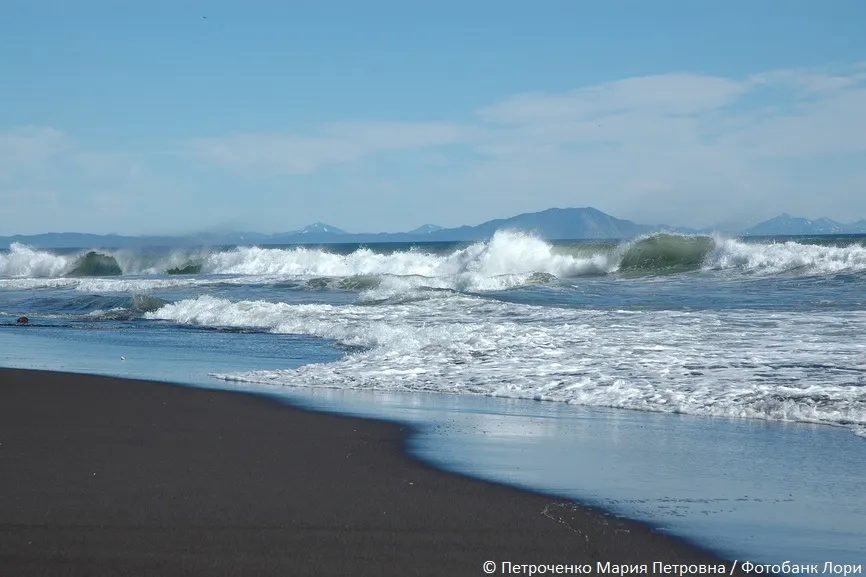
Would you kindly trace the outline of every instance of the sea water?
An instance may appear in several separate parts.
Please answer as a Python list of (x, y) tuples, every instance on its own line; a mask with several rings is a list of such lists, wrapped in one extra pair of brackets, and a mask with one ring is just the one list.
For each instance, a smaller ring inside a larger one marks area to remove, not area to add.
[[(101, 249), (39, 250), (16, 244), (0, 254), (0, 361), (3, 365), (81, 371), (265, 392), (319, 409), (395, 419), (415, 424), (420, 432), (410, 443), (416, 455), (441, 467), (595, 504), (710, 547), (730, 557), (763, 562), (864, 562), (866, 551), (866, 243), (862, 236), (747, 240), (705, 236), (656, 235), (621, 243), (546, 242), (522, 233), (500, 232), (486, 242), (406, 245)], [(14, 326), (16, 317), (29, 315), (31, 327)]]

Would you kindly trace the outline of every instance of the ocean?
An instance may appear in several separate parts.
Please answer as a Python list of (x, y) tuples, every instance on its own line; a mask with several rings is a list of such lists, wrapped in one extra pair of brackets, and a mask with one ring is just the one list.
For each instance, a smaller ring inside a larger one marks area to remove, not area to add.
[[(109, 249), (96, 247), (47, 250), (15, 244), (0, 254), (0, 365), (89, 372), (262, 392), (318, 409), (400, 420), (419, 427), (411, 448), (415, 455), (441, 467), (597, 505), (742, 560), (857, 563), (866, 559), (866, 236), (755, 239), (657, 234), (625, 242), (547, 242), (523, 233), (500, 231), (486, 242), (358, 245)], [(23, 314), (31, 321), (25, 328), (15, 322)]]

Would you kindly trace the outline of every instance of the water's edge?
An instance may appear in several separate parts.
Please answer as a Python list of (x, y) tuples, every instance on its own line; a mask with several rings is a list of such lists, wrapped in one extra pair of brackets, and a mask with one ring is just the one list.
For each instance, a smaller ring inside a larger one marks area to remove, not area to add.
[(666, 538), (675, 540), (685, 544), (689, 547), (715, 557), (720, 561), (729, 563), (733, 560), (685, 536), (669, 533), (651, 523), (626, 516), (568, 495), (536, 489), (524, 484), (506, 482), (453, 467), (448, 467), (446, 461), (426, 457), (419, 441), (429, 435), (434, 425), (394, 417), (372, 416), (364, 412), (327, 403), (315, 402), (315, 396), (306, 396), (295, 391), (276, 392), (258, 389), (254, 387), (242, 388), (222, 386), (218, 383), (209, 385), (202, 382), (195, 383), (158, 379), (136, 378), (106, 373), (85, 372), (2, 366), (2, 368), (36, 372), (50, 372), (60, 374), (83, 374), (100, 377), (120, 378), (124, 380), (146, 384), (162, 384), (196, 389), (217, 391), (240, 395), (252, 395), (297, 410), (315, 413), (336, 415), (360, 420), (386, 422), (400, 427), (400, 450), (401, 454), (425, 467), (475, 480), (486, 484), (505, 487), (525, 493), (545, 497), (557, 502), (577, 506), (595, 515), (623, 519), (650, 532), (664, 534)]
[[(261, 395), (302, 409), (398, 423), (414, 431), (404, 442), (405, 454), (433, 468), (575, 503), (629, 520), (725, 558), (765, 563), (794, 562), (863, 562), (866, 539), (866, 496), (857, 482), (866, 468), (866, 444), (845, 429), (815, 425), (633, 411), (491, 397), (317, 389), (233, 383), (215, 380), (207, 374), (226, 365), (278, 362), (285, 366), (288, 359), (235, 359), (219, 351), (154, 346), (133, 348), (113, 338), (94, 343), (72, 332), (62, 340), (48, 331), (12, 327), (0, 330), (0, 366), (91, 374)], [(298, 338), (289, 347), (299, 363), (315, 358), (327, 363), (344, 354), (323, 340)]]

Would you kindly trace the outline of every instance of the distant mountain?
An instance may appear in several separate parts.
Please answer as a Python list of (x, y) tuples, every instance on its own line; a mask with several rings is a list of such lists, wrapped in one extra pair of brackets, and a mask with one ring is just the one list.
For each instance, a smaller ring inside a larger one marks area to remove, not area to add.
[(523, 214), (509, 218), (492, 220), (476, 226), (466, 226), (448, 229), (442, 229), (428, 235), (431, 240), (478, 240), (491, 237), (497, 230), (517, 230), (530, 232), (546, 239), (611, 239), (630, 238), (651, 232), (658, 227), (636, 224), (630, 221), (618, 219), (593, 208), (588, 207), (563, 209), (553, 208), (540, 212)]
[(210, 233), (182, 236), (141, 236), (101, 235), (70, 233), (51, 233), (27, 236), (0, 237), (0, 247), (6, 247), (15, 242), (42, 248), (83, 247), (176, 246), (254, 244), (305, 244), (450, 241), (471, 241), (489, 238), (498, 230), (507, 229), (529, 232), (547, 239), (617, 239), (630, 238), (660, 230), (680, 232), (694, 232), (689, 230), (662, 226), (643, 225), (613, 217), (593, 208), (550, 209), (540, 212), (523, 214), (510, 218), (493, 220), (474, 226), (446, 228), (428, 224), (405, 233), (349, 233), (334, 226), (319, 222), (296, 231), (274, 234), (265, 234), (253, 232)]
[(338, 228), (321, 222), (316, 222), (305, 227), (299, 231), (297, 231), (297, 234), (304, 235), (330, 234), (337, 235), (347, 234), (344, 230)]
[(46, 233), (34, 235), (17, 235), (6, 237), (0, 237), (0, 248), (7, 248), (14, 243), (18, 243), (37, 248), (54, 248), (77, 247), (83, 248), (94, 247), (105, 247), (172, 246), (177, 245), (181, 246), (219, 244), (210, 241), (215, 235), (199, 235), (179, 237), (167, 236), (149, 236), (133, 237), (114, 234), (100, 235), (85, 233), (77, 233), (65, 232), (63, 233)]
[[(663, 225), (647, 225), (616, 218), (594, 208), (554, 208), (539, 212), (521, 214), (510, 218), (491, 220), (478, 225), (447, 228), (427, 224), (406, 233), (350, 233), (331, 225), (319, 222), (298, 230), (275, 234), (265, 234), (253, 232), (210, 233), (182, 236), (143, 236), (139, 237), (69, 233), (51, 233), (27, 236), (0, 237), (0, 248), (8, 247), (13, 242), (41, 248), (79, 247), (183, 246), (256, 245), (401, 242), (455, 241), (474, 241), (489, 238), (497, 231), (505, 229), (528, 232), (549, 240), (570, 239), (578, 240), (627, 239), (656, 232), (668, 232), (688, 234), (707, 234), (713, 231), (708, 229), (699, 230)], [(796, 218), (784, 214), (743, 231), (742, 235), (805, 235), (866, 233), (866, 219), (847, 226), (825, 218), (815, 220)]]
[(7, 237), (0, 237), (0, 247), (7, 247), (13, 243), (20, 243), (36, 247), (64, 247), (66, 246), (77, 247), (97, 246), (111, 240), (124, 238), (114, 234), (103, 235), (64, 232), (62, 233), (46, 233), (34, 235), (18, 235)]
[(843, 224), (827, 218), (812, 220), (800, 217), (792, 217), (784, 213), (776, 217), (760, 223), (748, 229), (744, 230), (741, 234), (745, 236), (780, 236), (813, 235), (854, 234), (866, 234), (866, 220), (862, 220), (852, 224)]
[(424, 235), (443, 230), (443, 227), (431, 224), (426, 224), (410, 231), (405, 234), (416, 235)]

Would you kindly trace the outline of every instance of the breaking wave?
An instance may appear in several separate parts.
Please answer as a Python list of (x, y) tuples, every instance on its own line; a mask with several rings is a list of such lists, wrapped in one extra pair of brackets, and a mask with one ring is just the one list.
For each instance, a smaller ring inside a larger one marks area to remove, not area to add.
[(772, 274), (791, 273), (801, 273), (807, 275), (822, 275), (866, 271), (866, 246), (855, 242), (845, 246), (831, 246), (812, 244), (803, 244), (792, 241), (782, 243), (764, 244), (751, 243), (730, 239), (719, 241), (717, 248), (710, 253), (703, 264), (704, 268), (714, 270), (737, 270), (754, 273)]
[(110, 256), (98, 253), (94, 251), (90, 251), (76, 261), (73, 266), (72, 270), (67, 273), (67, 276), (77, 277), (84, 276), (110, 276), (121, 275), (122, 271), (115, 258)]
[(295, 247), (288, 248), (242, 247), (212, 251), (175, 251), (159, 255), (124, 250), (73, 254), (57, 254), (14, 243), (8, 252), (0, 253), (0, 278), (43, 278), (127, 276), (208, 276), (261, 277), (263, 283), (291, 279), (304, 281), (308, 286), (346, 290), (364, 290), (382, 283), (416, 285), (465, 291), (501, 290), (528, 284), (548, 283), (587, 276), (616, 274), (644, 276), (717, 271), (755, 275), (790, 273), (808, 275), (866, 272), (866, 247), (856, 242), (841, 247), (791, 242), (776, 244), (758, 243), (720, 237), (656, 234), (619, 244), (580, 243), (568, 245), (552, 244), (523, 233), (499, 231), (489, 240), (442, 252), (417, 247), (389, 253), (361, 247), (346, 255), (319, 248)]
[[(833, 323), (802, 323), (794, 313), (739, 311), (706, 311), (682, 314), (671, 311), (568, 310), (501, 303), (452, 292), (425, 302), (396, 302), (387, 307), (346, 306), (239, 301), (204, 296), (168, 304), (144, 316), (150, 319), (195, 326), (257, 329), (278, 333), (314, 335), (357, 350), (337, 363), (308, 365), (296, 369), (213, 375), (223, 380), (271, 385), (498, 396), (660, 412), (817, 423), (848, 427), (858, 433), (866, 428), (866, 365), (856, 344), (840, 346), (834, 335), (841, 325), (852, 334), (866, 331), (866, 314), (854, 313)], [(735, 331), (719, 331), (719, 325), (736, 327)]]
[(8, 252), (0, 253), (0, 277), (56, 278), (62, 276), (71, 270), (71, 266), (74, 260), (66, 256), (56, 255), (47, 251), (40, 251), (18, 243), (13, 243)]
[(660, 274), (692, 271), (700, 269), (709, 255), (714, 251), (716, 244), (714, 238), (703, 236), (686, 236), (666, 234), (657, 234), (640, 239), (621, 248), (622, 255), (619, 260), (617, 269), (622, 272), (636, 274)]

